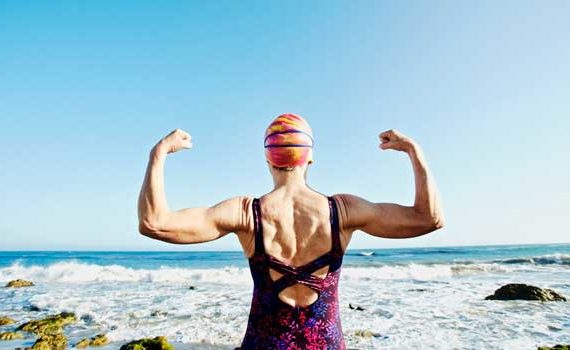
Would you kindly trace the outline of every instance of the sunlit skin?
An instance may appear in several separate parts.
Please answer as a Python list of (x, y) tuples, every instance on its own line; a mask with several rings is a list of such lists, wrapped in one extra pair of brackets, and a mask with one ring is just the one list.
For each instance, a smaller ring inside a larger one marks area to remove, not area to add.
[[(164, 164), (168, 154), (191, 148), (192, 136), (181, 129), (176, 129), (159, 141), (151, 150), (145, 177), (138, 200), (139, 233), (151, 238), (176, 244), (193, 244), (215, 240), (231, 233), (236, 233), (246, 258), (252, 256), (254, 251), (254, 230), (252, 216), (252, 196), (233, 197), (209, 207), (199, 207), (171, 210), (168, 205), (164, 188)], [(326, 196), (307, 186), (306, 177), (310, 163), (305, 163), (295, 167), (290, 171), (276, 169), (268, 161), (268, 168), (273, 180), (274, 187), (272, 191), (260, 197), (265, 248), (267, 253), (290, 265), (297, 266), (304, 265), (329, 251), (331, 247), (331, 236), (329, 220), (329, 209)], [(415, 237), (435, 231), (444, 226), (444, 217), (435, 183), (426, 163), (421, 147), (411, 139), (396, 130), (389, 130), (379, 134), (379, 147), (381, 151), (392, 150), (406, 153), (411, 161), (415, 179), (415, 199), (412, 207), (393, 203), (376, 203), (352, 194), (336, 194), (332, 196), (339, 206), (341, 234), (341, 245), (345, 251), (354, 232), (358, 230), (377, 237), (399, 239)], [(298, 283), (285, 289), (279, 295), (280, 299), (291, 305), (307, 306), (319, 297), (315, 291)], [(313, 273), (317, 276), (324, 277), (329, 267), (325, 267)], [(281, 277), (278, 272), (270, 271), (273, 280)]]

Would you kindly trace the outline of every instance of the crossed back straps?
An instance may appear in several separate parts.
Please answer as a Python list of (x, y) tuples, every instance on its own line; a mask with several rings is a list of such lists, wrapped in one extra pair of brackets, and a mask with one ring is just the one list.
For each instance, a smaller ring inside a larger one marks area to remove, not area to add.
[(263, 255), (266, 266), (267, 274), (270, 268), (284, 275), (274, 281), (275, 292), (278, 293), (284, 289), (295, 284), (302, 284), (318, 292), (322, 292), (324, 279), (313, 275), (314, 272), (328, 265), (330, 271), (336, 270), (342, 262), (342, 248), (340, 242), (340, 232), (338, 214), (338, 209), (336, 203), (332, 197), (328, 196), (330, 224), (331, 226), (331, 250), (308, 263), (298, 267), (291, 266), (266, 253), (263, 238), (263, 230), (261, 220), (260, 200), (256, 197), (253, 201), (254, 229), (255, 233), (255, 254)]

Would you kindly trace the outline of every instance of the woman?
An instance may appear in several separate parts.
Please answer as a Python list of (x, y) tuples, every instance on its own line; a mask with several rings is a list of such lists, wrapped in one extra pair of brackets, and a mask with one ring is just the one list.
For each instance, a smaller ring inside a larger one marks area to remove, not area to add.
[(164, 191), (163, 168), (166, 155), (191, 146), (191, 135), (181, 130), (175, 130), (159, 142), (151, 151), (146, 174), (139, 198), (139, 229), (142, 234), (155, 239), (178, 244), (188, 244), (212, 241), (232, 232), (236, 234), (248, 259), (254, 283), (254, 288), (248, 326), (240, 349), (345, 349), (338, 307), (338, 284), (343, 255), (354, 231), (359, 230), (375, 236), (389, 238), (409, 238), (429, 233), (443, 226), (443, 216), (434, 182), (430, 175), (420, 147), (409, 138), (392, 129), (380, 134), (380, 149), (385, 150), (391, 149), (407, 153), (411, 160), (414, 172), (416, 192), (414, 206), (409, 206), (387, 203), (373, 203), (354, 195), (344, 194), (325, 196), (311, 189), (306, 182), (307, 169), (313, 160), (313, 141), (311, 128), (303, 118), (292, 114), (285, 114), (276, 118), (266, 130), (264, 144), (268, 167), (274, 182), (274, 190), (258, 198), (243, 196), (229, 199), (208, 208), (191, 208), (173, 211), (168, 208)]

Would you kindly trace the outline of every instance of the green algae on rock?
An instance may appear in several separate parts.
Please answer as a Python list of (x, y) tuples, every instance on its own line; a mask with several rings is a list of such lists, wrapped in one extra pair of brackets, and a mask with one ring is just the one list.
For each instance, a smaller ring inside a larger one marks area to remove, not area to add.
[(14, 321), (13, 319), (8, 317), (3, 316), (1, 317), (0, 318), (0, 326), (9, 325), (15, 323), (15, 319)]
[(36, 341), (31, 347), (26, 349), (35, 350), (65, 350), (67, 346), (67, 341), (66, 337), (62, 334), (56, 334), (52, 335), (43, 335), (39, 338)]
[(75, 348), (85, 348), (89, 346), (90, 342), (90, 340), (86, 338), (85, 338), (81, 340), (74, 345)]
[(562, 345), (560, 344), (558, 344), (552, 347), (544, 346), (539, 346), (537, 350), (570, 350), (570, 344), (566, 344)]
[(90, 346), (102, 346), (107, 344), (108, 343), (108, 339), (106, 335), (104, 334), (99, 334), (92, 338), (91, 337)]
[(15, 332), (3, 332), (5, 333), (0, 333), (0, 340), (10, 340), (23, 339), (24, 337), (21, 333)]
[(493, 295), (486, 296), (485, 300), (527, 300), (550, 301), (568, 301), (565, 297), (550, 289), (537, 287), (532, 285), (511, 283), (513, 284), (506, 284), (495, 291)]
[(145, 338), (133, 341), (130, 342), (121, 346), (120, 350), (174, 350), (174, 348), (167, 340), (164, 336), (160, 336), (153, 338)]
[(77, 319), (74, 313), (62, 312), (62, 313), (54, 315), (49, 316), (43, 319), (29, 321), (19, 326), (16, 330), (21, 330), (34, 333), (40, 335), (46, 335), (62, 333), (63, 327), (69, 324), (73, 323), (77, 321)]
[(80, 341), (76, 343), (74, 347), (79, 348), (84, 348), (88, 346), (102, 346), (108, 344), (108, 339), (106, 335), (104, 334), (99, 334), (89, 339), (85, 338)]
[(23, 287), (34, 286), (34, 284), (33, 282), (21, 279), (18, 279), (10, 281), (5, 285), (5, 287), (18, 288)]

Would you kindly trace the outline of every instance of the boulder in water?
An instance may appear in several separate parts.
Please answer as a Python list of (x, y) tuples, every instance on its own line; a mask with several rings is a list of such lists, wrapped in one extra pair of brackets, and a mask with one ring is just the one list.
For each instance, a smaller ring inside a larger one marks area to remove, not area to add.
[(90, 339), (90, 346), (102, 346), (107, 344), (108, 343), (108, 339), (106, 335), (104, 334), (99, 334)]
[(75, 348), (84, 348), (88, 347), (90, 343), (90, 339), (86, 338), (85, 338), (81, 340), (74, 345)]
[(560, 344), (558, 344), (552, 347), (544, 346), (539, 346), (537, 350), (570, 350), (570, 344), (566, 344), (562, 345)]
[(18, 279), (10, 281), (5, 285), (5, 287), (18, 288), (23, 287), (34, 286), (34, 284), (33, 282), (21, 279)]
[(15, 320), (12, 319), (8, 317), (4, 316), (3, 316), (1, 317), (0, 318), (0, 326), (9, 325), (15, 323)]
[(62, 333), (63, 327), (69, 324), (76, 322), (76, 317), (74, 313), (64, 312), (56, 315), (52, 315), (42, 319), (29, 321), (19, 326), (16, 330), (21, 330), (34, 333), (40, 335), (52, 335)]
[(79, 348), (84, 348), (90, 346), (102, 346), (108, 344), (108, 339), (106, 335), (104, 334), (99, 334), (89, 339), (85, 338), (80, 341), (74, 345), (74, 347)]
[(507, 284), (496, 290), (493, 295), (486, 296), (485, 300), (527, 300), (550, 301), (567, 301), (567, 299), (553, 290), (525, 284)]
[(10, 340), (23, 339), (24, 337), (21, 333), (15, 332), (3, 332), (5, 333), (0, 333), (0, 340)]
[(366, 338), (378, 337), (382, 336), (378, 333), (376, 333), (370, 330), (358, 330), (354, 333), (355, 335), (356, 336)]
[(133, 341), (130, 342), (121, 346), (120, 350), (174, 350), (174, 348), (167, 340), (164, 336), (160, 336), (153, 338), (145, 338)]
[(55, 334), (51, 335), (43, 335), (35, 341), (31, 348), (25, 348), (32, 350), (65, 350), (67, 346), (67, 341), (66, 337), (62, 334)]
[(365, 309), (360, 306), (349, 303), (349, 308), (353, 310), (360, 311), (364, 311)]

